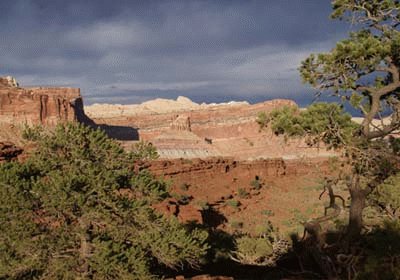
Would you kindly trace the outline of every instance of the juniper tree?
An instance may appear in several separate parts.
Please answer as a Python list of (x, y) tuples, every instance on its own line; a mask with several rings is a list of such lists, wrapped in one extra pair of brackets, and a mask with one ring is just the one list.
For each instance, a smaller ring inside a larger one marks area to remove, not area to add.
[(132, 167), (133, 156), (125, 152), (117, 143), (106, 137), (103, 132), (90, 129), (81, 125), (69, 124), (58, 126), (54, 132), (42, 131), (31, 131), (25, 134), (36, 141), (36, 151), (23, 163), (15, 162), (0, 165), (0, 279), (151, 279), (159, 267), (180, 267), (186, 264), (196, 266), (207, 249), (205, 233), (197, 230), (189, 232), (173, 218), (168, 219), (152, 210), (151, 204), (163, 199), (168, 195), (165, 184), (144, 171), (135, 174)]
[[(367, 197), (373, 190), (385, 177), (385, 172), (379, 171), (386, 159), (383, 157), (384, 143), (378, 141), (400, 128), (400, 25), (400, 2), (396, 0), (333, 0), (332, 5), (333, 9), (332, 18), (349, 21), (356, 31), (350, 33), (349, 38), (338, 42), (330, 52), (317, 54), (312, 54), (301, 63), (300, 71), (303, 81), (310, 84), (318, 90), (318, 94), (330, 94), (336, 96), (343, 101), (348, 102), (362, 114), (364, 118), (359, 132), (354, 134), (351, 140), (344, 144), (348, 157), (352, 160), (353, 170), (352, 176), (348, 178), (348, 184), (351, 200), (348, 231), (348, 236), (351, 240), (360, 234), (363, 225), (362, 216)], [(383, 121), (384, 112), (390, 112), (389, 121)], [(379, 126), (374, 121), (375, 119), (381, 119)]]

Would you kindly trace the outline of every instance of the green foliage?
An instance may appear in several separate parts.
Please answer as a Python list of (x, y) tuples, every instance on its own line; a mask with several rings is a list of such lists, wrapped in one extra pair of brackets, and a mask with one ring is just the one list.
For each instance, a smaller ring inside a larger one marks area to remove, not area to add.
[(365, 260), (361, 265), (362, 266), (358, 274), (356, 279), (381, 279), (383, 280), (400, 279), (400, 244), (398, 241), (400, 237), (400, 222), (396, 220), (394, 221), (386, 221), (382, 227), (376, 229), (367, 236), (365, 241), (366, 245)]
[(275, 265), (278, 258), (287, 252), (287, 243), (283, 240), (279, 238), (278, 230), (274, 228), (270, 222), (267, 223), (256, 228), (257, 236), (245, 235), (238, 236), (235, 240), (235, 249), (231, 252), (231, 257), (233, 260), (246, 265), (254, 265), (271, 266)]
[(239, 221), (231, 221), (230, 224), (231, 228), (235, 230), (239, 230), (239, 229), (243, 228), (243, 222)]
[(253, 263), (262, 262), (264, 257), (271, 255), (273, 252), (273, 248), (271, 243), (267, 238), (244, 236), (237, 239), (236, 238), (237, 254), (241, 255), (244, 263)]
[(392, 137), (389, 140), (390, 146), (392, 150), (395, 155), (400, 156), (400, 138), (396, 138)]
[(360, 111), (367, 119), (363, 124), (363, 135), (370, 139), (384, 136), (400, 126), (398, 122), (390, 124), (380, 131), (371, 133), (371, 121), (375, 118), (380, 118), (380, 113), (386, 110), (392, 111), (395, 116), (400, 109), (397, 105), (399, 96), (398, 94), (399, 82), (398, 78), (400, 62), (400, 32), (398, 27), (400, 23), (400, 5), (398, 0), (333, 0), (332, 5), (333, 9), (332, 18), (344, 19), (350, 21), (352, 25), (357, 26), (356, 31), (349, 34), (349, 38), (338, 42), (330, 52), (311, 55), (303, 61), (299, 69), (303, 81), (310, 84), (321, 93), (326, 92), (339, 97), (344, 101), (348, 101), (352, 106)]
[(299, 111), (297, 107), (291, 106), (285, 106), (278, 109), (274, 109), (270, 114), (270, 118), (271, 128), (274, 133), (278, 135), (281, 134), (285, 134), (289, 136), (299, 136), (304, 135), (305, 131), (300, 125), (299, 116)]
[(193, 198), (192, 196), (184, 194), (172, 194), (172, 197), (176, 199), (178, 203), (182, 205), (186, 205), (190, 203), (190, 202)]
[(248, 198), (249, 194), (249, 192), (248, 192), (243, 188), (239, 188), (238, 191), (238, 196), (241, 198)]
[(398, 218), (400, 215), (399, 211), (400, 209), (400, 172), (387, 179), (375, 189), (371, 199), (391, 217), (394, 218)]
[(132, 156), (134, 160), (154, 160), (160, 157), (156, 149), (152, 144), (152, 143), (144, 141), (140, 141), (134, 145), (132, 151)]
[(152, 270), (159, 264), (171, 267), (180, 267), (185, 264), (196, 266), (208, 248), (205, 242), (208, 233), (197, 230), (189, 232), (174, 219), (168, 219), (154, 212), (150, 203), (162, 200), (168, 195), (165, 183), (159, 181), (146, 172), (134, 173), (132, 164), (133, 156), (127, 153), (116, 143), (99, 130), (95, 131), (82, 125), (74, 124), (58, 125), (54, 131), (39, 132), (29, 139), (36, 140), (37, 150), (23, 163), (13, 162), (0, 165), (0, 279), (153, 279)]
[(250, 182), (250, 186), (255, 190), (260, 190), (262, 188), (262, 184), (261, 183), (258, 179), (255, 179)]
[(32, 141), (36, 141), (40, 139), (39, 138), (43, 133), (44, 131), (42, 126), (31, 126), (25, 125), (22, 132), (22, 138), (26, 140)]
[(197, 201), (196, 204), (200, 209), (200, 210), (205, 211), (210, 210), (211, 207), (207, 201)]
[(310, 136), (311, 144), (315, 144), (319, 141), (322, 141), (330, 147), (336, 148), (350, 142), (354, 133), (358, 130), (358, 125), (351, 121), (351, 115), (345, 113), (340, 105), (336, 103), (327, 103), (322, 102), (318, 103), (314, 103), (304, 110), (299, 110), (295, 107), (285, 107), (273, 110), (270, 115), (271, 121), (271, 128), (275, 134), (284, 134), (288, 136)]
[(274, 212), (273, 211), (269, 209), (264, 209), (266, 210), (262, 210), (261, 213), (261, 214), (266, 216), (269, 217), (274, 216)]
[(226, 205), (227, 205), (235, 209), (238, 209), (241, 204), (240, 201), (231, 199), (232, 200), (228, 200), (226, 203)]
[(259, 112), (257, 116), (256, 122), (258, 123), (261, 128), (269, 126), (268, 125), (268, 124), (270, 121), (269, 115), (268, 115), (264, 112)]
[[(333, 0), (332, 3), (333, 12), (331, 16), (333, 18), (345, 19), (354, 23), (354, 16), (360, 21), (364, 21), (369, 19), (367, 18), (368, 14), (374, 15), (374, 21), (377, 23), (381, 23), (391, 19), (391, 15), (390, 11), (397, 8), (398, 10), (400, 7), (400, 3), (396, 0), (371, 0), (365, 1), (343, 0)], [(397, 13), (397, 19), (399, 16), (397, 11)]]

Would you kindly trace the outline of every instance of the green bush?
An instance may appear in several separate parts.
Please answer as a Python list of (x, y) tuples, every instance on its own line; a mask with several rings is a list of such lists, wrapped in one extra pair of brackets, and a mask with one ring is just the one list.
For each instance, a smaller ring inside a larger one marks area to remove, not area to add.
[(250, 184), (254, 190), (260, 190), (262, 187), (262, 185), (260, 181), (256, 179), (255, 179), (251, 181)]
[(243, 228), (243, 222), (237, 221), (233, 221), (229, 223), (231, 224), (230, 225), (232, 229), (238, 230), (242, 228)]
[(362, 265), (356, 278), (357, 279), (381, 279), (385, 280), (394, 279), (400, 279), (400, 244), (398, 241), (400, 237), (400, 222), (397, 220), (393, 221), (385, 221), (384, 225), (378, 228), (377, 228), (366, 236), (364, 241), (366, 246), (365, 259), (362, 263), (358, 262), (353, 265)]
[(383, 184), (379, 185), (374, 191), (371, 198), (375, 205), (382, 209), (387, 214), (392, 218), (399, 218), (400, 216), (400, 173), (398, 173), (385, 180)]
[(257, 116), (256, 122), (259, 124), (260, 128), (262, 128), (267, 127), (270, 121), (269, 116), (269, 115), (264, 112), (259, 112)]
[(359, 128), (359, 126), (351, 120), (351, 115), (344, 112), (342, 107), (336, 103), (329, 103), (321, 102), (319, 103), (314, 103), (304, 110), (300, 110), (296, 107), (290, 106), (292, 107), (287, 106), (273, 110), (269, 117), (272, 131), (278, 135), (283, 134), (286, 136), (310, 136), (310, 144), (315, 144), (320, 141), (325, 142), (329, 146), (335, 148), (351, 141), (353, 135)]
[(263, 215), (268, 216), (266, 217), (274, 216), (274, 212), (272, 210), (266, 209), (264, 210), (262, 210), (261, 213)]
[(287, 253), (289, 246), (287, 242), (279, 237), (278, 230), (274, 228), (269, 221), (266, 224), (256, 227), (257, 236), (245, 235), (236, 237), (235, 242), (235, 249), (231, 253), (231, 258), (235, 261), (247, 265), (254, 265), (271, 266), (275, 265), (278, 258)]
[(211, 207), (208, 202), (204, 201), (197, 201), (196, 204), (200, 210), (204, 211), (209, 210), (210, 210)]
[(133, 159), (138, 160), (154, 160), (160, 157), (156, 149), (152, 144), (152, 143), (144, 141), (140, 141), (134, 145), (131, 152)]
[(196, 229), (190, 232), (173, 218), (168, 219), (158, 214), (152, 209), (151, 204), (167, 197), (166, 185), (146, 172), (135, 173), (131, 162), (136, 156), (126, 152), (116, 143), (99, 130), (95, 131), (82, 125), (74, 124), (58, 125), (54, 131), (38, 132), (32, 139), (36, 141), (37, 150), (23, 163), (15, 162), (0, 164), (0, 279), (154, 279), (153, 275), (160, 265), (175, 268), (184, 265), (196, 266), (207, 251), (207, 233)]
[(241, 204), (240, 201), (235, 200), (231, 199), (233, 200), (229, 200), (226, 202), (226, 206), (227, 205), (235, 209), (238, 209)]
[(272, 254), (273, 252), (273, 248), (271, 243), (268, 239), (256, 237), (256, 238), (248, 236), (244, 236), (237, 239), (236, 240), (237, 254), (241, 256), (243, 263), (252, 264), (259, 263), (257, 262), (262, 262), (264, 258)]
[(248, 192), (243, 188), (239, 188), (238, 191), (238, 196), (241, 198), (248, 198), (249, 196), (249, 192)]
[(185, 205), (189, 204), (193, 197), (189, 195), (183, 194), (173, 194), (172, 197), (176, 199), (179, 204), (184, 205)]
[(270, 113), (271, 130), (277, 135), (281, 134), (285, 134), (289, 136), (301, 136), (305, 134), (303, 127), (299, 124), (301, 123), (300, 118), (300, 113), (297, 107), (291, 106), (285, 106), (281, 108), (275, 109)]

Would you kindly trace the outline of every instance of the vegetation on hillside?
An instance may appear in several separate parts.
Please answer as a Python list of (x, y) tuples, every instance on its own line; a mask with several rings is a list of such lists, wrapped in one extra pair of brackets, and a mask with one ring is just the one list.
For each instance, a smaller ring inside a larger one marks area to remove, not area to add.
[[(77, 124), (60, 125), (53, 131), (27, 128), (23, 136), (36, 143), (35, 150), (24, 162), (9, 162), (0, 165), (0, 279), (153, 279), (166, 268), (196, 267), (213, 252), (216, 259), (218, 250), (241, 264), (273, 266), (283, 254), (292, 253), (299, 262), (300, 274), (312, 270), (313, 278), (334, 279), (400, 279), (400, 247), (397, 242), (400, 237), (399, 211), (400, 207), (400, 143), (394, 136), (400, 128), (400, 0), (334, 0), (332, 18), (350, 21), (355, 28), (348, 38), (339, 42), (330, 52), (311, 55), (303, 61), (299, 69), (304, 82), (313, 86), (320, 96), (326, 94), (337, 97), (336, 103), (316, 103), (303, 110), (288, 106), (259, 116), (258, 122), (262, 128), (269, 126), (275, 134), (290, 137), (306, 137), (311, 145), (322, 143), (342, 153), (343, 157), (338, 174), (327, 179), (322, 194), (328, 193), (329, 201), (325, 216), (304, 222), (304, 235), (301, 240), (294, 235), (291, 251), (269, 224), (254, 235), (239, 231), (244, 223), (231, 220), (231, 227), (236, 230), (232, 237), (210, 226), (209, 234), (198, 226), (184, 227), (174, 218), (166, 218), (153, 210), (152, 205), (161, 201), (169, 196), (166, 184), (145, 171), (135, 171), (132, 162), (157, 158), (154, 148), (146, 143), (139, 143), (130, 154), (102, 133)], [(346, 102), (358, 110), (365, 118), (360, 125), (355, 124), (343, 109)], [(324, 232), (321, 224), (329, 220), (337, 223), (336, 231)], [(240, 210), (241, 202), (232, 198), (225, 203), (236, 211)], [(336, 193), (338, 185), (347, 187), (349, 201)], [(199, 202), (202, 211), (213, 212), (212, 206)], [(176, 202), (183, 204), (189, 200), (188, 195), (180, 195)], [(250, 184), (256, 191), (263, 187), (258, 179)], [(341, 224), (336, 218), (343, 214), (347, 215), (347, 223)], [(244, 189), (238, 192), (239, 198), (245, 199), (248, 195)], [(373, 120), (382, 120), (378, 127)], [(384, 117), (389, 117), (390, 122), (383, 122)]]
[(291, 137), (305, 137), (310, 141), (309, 144), (316, 144), (323, 142), (331, 148), (338, 148), (344, 145), (351, 143), (354, 134), (359, 126), (351, 120), (351, 115), (345, 112), (339, 104), (335, 103), (329, 103), (322, 102), (315, 103), (303, 110), (301, 110), (294, 106), (290, 107), (286, 106), (281, 108), (274, 109), (268, 116), (264, 113), (260, 113), (257, 120), (261, 128), (269, 127), (276, 135), (283, 135)]
[[(338, 277), (338, 268), (345, 267), (349, 278), (356, 277), (378, 279), (399, 279), (400, 274), (397, 269), (400, 252), (396, 246), (383, 246), (386, 234), (387, 242), (391, 242), (400, 235), (398, 215), (400, 161), (398, 151), (399, 141), (390, 134), (396, 134), (400, 127), (400, 2), (396, 0), (334, 0), (332, 18), (351, 21), (355, 31), (350, 33), (349, 38), (338, 42), (330, 52), (311, 55), (303, 61), (299, 69), (303, 80), (315, 88), (318, 96), (326, 95), (337, 96), (337, 102), (327, 103), (315, 103), (302, 111), (293, 106), (275, 110), (269, 114), (261, 113), (257, 120), (262, 128), (267, 126), (276, 134), (283, 134), (286, 138), (299, 136), (306, 137), (309, 144), (325, 143), (328, 147), (337, 148), (343, 153), (344, 162), (338, 176), (327, 181), (324, 191), (328, 189), (330, 200), (329, 207), (335, 210), (332, 219), (344, 211), (348, 213), (348, 221), (344, 228), (339, 228), (341, 237), (337, 241), (338, 250), (329, 253), (322, 249), (324, 245), (320, 223), (329, 220), (330, 215), (305, 223), (305, 232), (309, 234), (315, 242), (310, 245), (315, 250), (312, 257), (326, 277), (332, 279)], [(335, 187), (340, 184), (346, 185), (349, 193), (349, 207), (344, 209), (337, 201), (343, 198), (335, 193)], [(350, 115), (343, 111), (344, 103), (351, 105), (363, 115), (363, 122), (359, 125), (352, 123)], [(372, 218), (366, 223), (364, 218), (372, 211)], [(381, 248), (373, 243), (382, 244)]]
[(12, 162), (0, 165), (0, 279), (151, 279), (160, 268), (167, 267), (197, 266), (207, 251), (207, 233), (196, 229), (189, 232), (174, 218), (166, 218), (157, 213), (151, 208), (151, 204), (162, 200), (168, 196), (166, 183), (156, 179), (146, 171), (134, 173), (132, 163), (138, 156), (127, 153), (116, 143), (99, 130), (95, 131), (82, 125), (74, 124), (58, 125), (54, 131), (35, 129), (27, 130), (24, 135), (37, 143), (37, 149), (24, 163)]

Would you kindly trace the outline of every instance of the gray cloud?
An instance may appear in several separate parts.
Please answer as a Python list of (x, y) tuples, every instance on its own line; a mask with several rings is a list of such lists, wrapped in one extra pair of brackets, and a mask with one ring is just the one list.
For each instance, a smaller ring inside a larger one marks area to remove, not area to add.
[(117, 103), (139, 102), (156, 97), (174, 98), (181, 94), (201, 102), (227, 101), (231, 99), (257, 101), (270, 98), (285, 97), (308, 100), (304, 94), (311, 89), (301, 85), (297, 71), (300, 61), (312, 52), (328, 50), (348, 31), (346, 25), (328, 20), (331, 1), (295, 0), (243, 1), (122, 1), (90, 1), (2, 0), (0, 4), (0, 58), (1, 64), (0, 75), (15, 75), (22, 85), (55, 85), (81, 87), (86, 103), (100, 102)]

